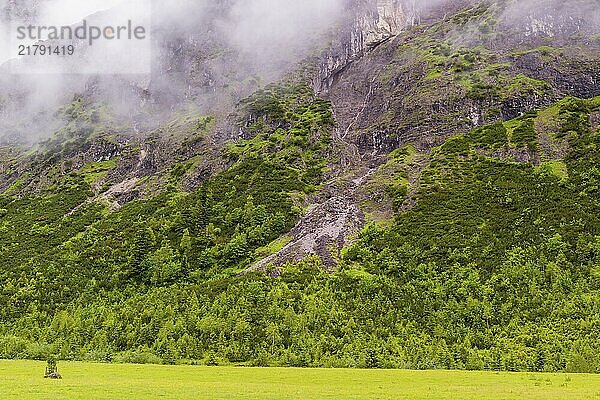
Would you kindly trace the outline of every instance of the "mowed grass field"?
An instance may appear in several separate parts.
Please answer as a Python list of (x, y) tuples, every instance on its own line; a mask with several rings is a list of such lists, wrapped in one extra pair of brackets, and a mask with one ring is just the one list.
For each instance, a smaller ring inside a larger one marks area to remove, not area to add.
[(366, 399), (370, 400), (381, 399), (503, 399), (569, 399), (600, 399), (600, 375), (585, 375), (440, 371), (367, 370), (218, 367), (136, 365), (123, 365), (59, 362), (59, 370), (65, 379), (58, 381), (43, 380), (45, 363), (26, 361), (0, 361), (0, 400), (53, 399), (212, 399)]

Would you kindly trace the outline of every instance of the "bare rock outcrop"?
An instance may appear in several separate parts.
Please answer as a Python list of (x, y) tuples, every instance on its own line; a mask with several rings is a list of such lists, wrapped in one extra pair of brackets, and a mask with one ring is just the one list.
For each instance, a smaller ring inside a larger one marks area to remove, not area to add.
[(363, 56), (368, 51), (398, 34), (408, 25), (415, 22), (415, 14), (401, 0), (358, 0), (360, 1), (348, 1), (347, 20), (341, 27), (341, 31), (328, 51), (323, 55), (318, 75), (314, 81), (315, 90), (319, 92), (327, 91), (333, 84), (337, 75), (343, 71), (349, 64)]
[(323, 203), (311, 205), (308, 211), (288, 235), (293, 239), (279, 251), (255, 264), (251, 269), (262, 269), (270, 265), (278, 266), (290, 262), (299, 261), (311, 255), (316, 255), (320, 256), (328, 270), (332, 270), (337, 264), (336, 260), (339, 256), (342, 249), (349, 244), (351, 238), (356, 236), (364, 225), (364, 216), (360, 209), (348, 198), (342, 196), (331, 198)]

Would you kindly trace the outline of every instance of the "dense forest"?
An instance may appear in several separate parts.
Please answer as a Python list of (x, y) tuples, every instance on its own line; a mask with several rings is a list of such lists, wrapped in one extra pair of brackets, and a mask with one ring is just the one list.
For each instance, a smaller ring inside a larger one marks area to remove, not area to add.
[[(308, 86), (272, 85), (244, 101), (244, 108), (254, 116), (250, 137), (229, 145), (221, 154), (228, 167), (189, 193), (176, 184), (190, 165), (181, 164), (171, 170), (168, 191), (132, 201), (115, 210), (100, 201), (89, 201), (93, 183), (109, 164), (90, 165), (61, 177), (39, 194), (15, 195), (19, 182), (0, 197), (0, 357), (148, 363), (185, 363), (382, 368), (454, 368), (479, 370), (600, 372), (600, 145), (600, 98), (585, 100), (566, 98), (548, 108), (448, 138), (444, 143), (422, 154), (409, 145), (392, 152), (383, 168), (405, 171), (426, 159), (414, 194), (406, 172), (385, 182), (385, 196), (396, 206), (393, 220), (368, 223), (353, 244), (343, 250), (334, 272), (327, 272), (318, 256), (300, 262), (249, 271), (251, 265), (285, 245), (281, 238), (303, 214), (303, 200), (322, 186), (330, 162), (339, 156), (330, 150), (334, 125), (331, 104), (316, 97)], [(414, 197), (414, 206), (401, 209), (409, 196)]]

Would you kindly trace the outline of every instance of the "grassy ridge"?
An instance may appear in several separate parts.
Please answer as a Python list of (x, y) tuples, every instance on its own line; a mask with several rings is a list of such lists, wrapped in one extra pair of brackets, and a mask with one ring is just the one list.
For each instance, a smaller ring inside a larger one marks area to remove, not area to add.
[(319, 399), (412, 399), (459, 399), (463, 400), (496, 399), (572, 399), (600, 399), (600, 375), (584, 375), (439, 371), (304, 369), (157, 366), (153, 365), (120, 365), (69, 363), (61, 363), (59, 367), (65, 378), (61, 381), (47, 381), (40, 377), (44, 369), (44, 363), (23, 361), (0, 361), (0, 396), (5, 400), (25, 400), (45, 398), (67, 398), (71, 400), (103, 399), (155, 399), (159, 398), (196, 399), (300, 399), (304, 400)]

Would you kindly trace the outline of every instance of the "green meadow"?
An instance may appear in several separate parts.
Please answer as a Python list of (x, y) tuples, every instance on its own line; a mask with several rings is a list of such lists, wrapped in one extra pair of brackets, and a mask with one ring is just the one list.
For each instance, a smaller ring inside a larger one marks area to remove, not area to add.
[(59, 370), (64, 380), (56, 381), (42, 379), (46, 363), (29, 361), (0, 361), (0, 400), (59, 399), (246, 399), (391, 399), (458, 399), (462, 400), (471, 399), (570, 399), (600, 399), (600, 375), (570, 374), (514, 373), (450, 371), (365, 370), (223, 367), (136, 365), (101, 364), (70, 362), (59, 362)]

